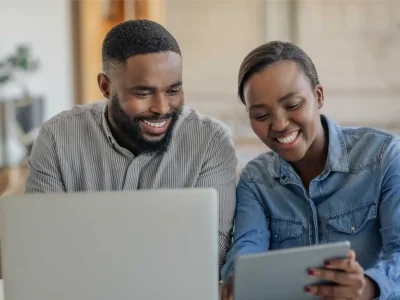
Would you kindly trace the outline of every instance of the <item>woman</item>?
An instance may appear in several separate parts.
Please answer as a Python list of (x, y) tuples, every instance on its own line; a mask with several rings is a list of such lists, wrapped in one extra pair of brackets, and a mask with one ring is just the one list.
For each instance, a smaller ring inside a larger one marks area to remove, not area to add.
[(291, 43), (271, 42), (254, 49), (244, 60), (239, 71), (239, 97), (246, 107), (253, 131), (272, 151), (261, 155), (250, 162), (243, 170), (237, 189), (237, 202), (233, 243), (222, 271), (222, 276), (225, 283), (222, 293), (222, 299), (231, 299), (235, 256), (271, 250), (346, 240), (350, 241), (353, 249), (347, 259), (328, 261), (325, 269), (309, 269), (310, 276), (336, 282), (335, 286), (306, 286), (303, 291), (327, 299), (400, 299), (398, 291), (400, 284), (400, 138), (389, 133), (370, 128), (349, 128), (341, 127), (318, 111), (324, 106), (324, 92), (313, 63), (304, 51)]

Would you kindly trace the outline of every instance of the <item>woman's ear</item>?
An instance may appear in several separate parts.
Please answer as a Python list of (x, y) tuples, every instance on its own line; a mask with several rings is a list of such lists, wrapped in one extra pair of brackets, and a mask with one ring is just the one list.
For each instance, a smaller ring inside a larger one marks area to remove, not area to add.
[(315, 91), (316, 95), (318, 108), (321, 109), (323, 107), (324, 103), (324, 94), (322, 85), (318, 84)]

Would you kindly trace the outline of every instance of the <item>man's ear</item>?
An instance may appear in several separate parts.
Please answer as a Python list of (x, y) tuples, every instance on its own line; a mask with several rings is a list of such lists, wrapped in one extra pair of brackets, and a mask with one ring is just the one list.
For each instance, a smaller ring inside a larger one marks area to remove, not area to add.
[(317, 101), (318, 108), (321, 109), (323, 107), (324, 103), (324, 94), (322, 85), (318, 84), (320, 85), (317, 85), (315, 93), (316, 93)]
[(110, 82), (107, 76), (103, 73), (99, 73), (97, 76), (97, 80), (99, 88), (105, 98), (109, 99), (110, 93)]

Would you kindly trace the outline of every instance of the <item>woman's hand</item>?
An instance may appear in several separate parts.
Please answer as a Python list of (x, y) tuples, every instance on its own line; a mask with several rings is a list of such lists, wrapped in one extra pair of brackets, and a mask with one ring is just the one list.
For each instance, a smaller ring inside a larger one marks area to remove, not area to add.
[(305, 291), (328, 300), (339, 300), (343, 299), (360, 300), (372, 300), (374, 297), (376, 292), (372, 280), (368, 279), (364, 276), (364, 270), (356, 260), (355, 257), (355, 252), (351, 250), (347, 259), (336, 259), (326, 262), (325, 269), (315, 269), (313, 268), (308, 271), (309, 275), (317, 278), (330, 281), (339, 284), (335, 286), (319, 285), (309, 286), (305, 288)]
[(233, 276), (230, 276), (226, 282), (226, 283), (223, 284), (221, 294), (221, 300), (233, 300)]

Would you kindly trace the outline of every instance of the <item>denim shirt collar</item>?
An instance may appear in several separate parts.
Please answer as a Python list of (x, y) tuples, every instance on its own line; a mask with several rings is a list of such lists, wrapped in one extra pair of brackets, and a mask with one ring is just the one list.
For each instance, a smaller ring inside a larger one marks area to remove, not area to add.
[[(321, 114), (321, 121), (327, 125), (329, 138), (328, 141), (328, 154), (325, 168), (320, 177), (324, 178), (331, 172), (338, 172), (349, 173), (349, 162), (348, 153), (346, 148), (343, 134), (341, 128), (335, 122), (324, 115)], [(274, 159), (269, 161), (268, 170), (273, 178), (279, 178), (287, 183), (296, 177), (298, 177), (292, 166), (277, 154), (275, 152)]]

